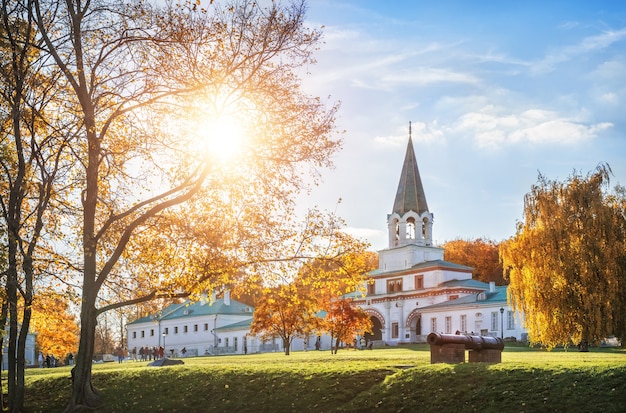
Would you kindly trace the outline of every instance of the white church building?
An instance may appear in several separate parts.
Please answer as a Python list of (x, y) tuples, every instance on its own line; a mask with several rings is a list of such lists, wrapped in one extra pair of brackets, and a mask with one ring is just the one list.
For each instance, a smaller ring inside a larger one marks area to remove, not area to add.
[[(433, 245), (433, 230), (434, 216), (428, 207), (418, 168), (410, 131), (409, 140), (392, 211), (387, 217), (389, 246), (379, 252), (379, 268), (369, 273), (367, 292), (354, 297), (355, 302), (371, 316), (374, 332), (365, 336), (377, 346), (426, 342), (426, 336), (432, 332), (453, 334), (458, 332), (492, 336), (519, 341), (527, 341), (527, 336), (522, 315), (515, 312), (507, 302), (507, 287), (478, 281), (472, 278), (472, 268), (445, 261), (443, 248)], [(223, 299), (193, 303), (187, 302), (169, 306), (157, 316), (141, 318), (127, 325), (128, 349), (161, 346), (163, 341), (168, 355), (180, 355), (183, 347), (188, 355), (223, 354), (240, 354), (270, 351), (282, 351), (280, 339), (265, 343), (249, 334), (254, 309), (229, 298), (227, 292)], [(295, 339), (291, 350), (314, 349), (317, 337)], [(330, 349), (330, 337), (322, 335), (319, 344), (322, 349)]]
[(482, 282), (472, 279), (472, 268), (445, 261), (443, 248), (433, 245), (433, 230), (434, 216), (428, 207), (416, 159), (411, 136), (409, 140), (392, 211), (387, 217), (389, 245), (387, 249), (379, 251), (379, 268), (371, 272), (366, 296), (358, 300), (358, 304), (370, 314), (374, 325), (373, 340), (391, 344), (426, 342), (426, 336), (432, 332), (455, 334), (456, 332), (495, 336), (525, 341), (527, 337), (521, 314), (516, 314), (507, 302), (507, 287)]

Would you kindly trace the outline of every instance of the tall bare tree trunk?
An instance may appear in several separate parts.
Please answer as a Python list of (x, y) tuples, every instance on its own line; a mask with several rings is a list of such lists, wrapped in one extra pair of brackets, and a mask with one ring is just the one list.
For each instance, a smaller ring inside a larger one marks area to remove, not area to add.
[(72, 370), (72, 394), (70, 402), (64, 412), (70, 412), (79, 411), (85, 408), (97, 408), (101, 403), (99, 392), (92, 386), (92, 362), (94, 350), (94, 341), (97, 318), (97, 312), (95, 308), (95, 295), (88, 293), (84, 294), (81, 311), (81, 326), (79, 350), (75, 358), (75, 366)]

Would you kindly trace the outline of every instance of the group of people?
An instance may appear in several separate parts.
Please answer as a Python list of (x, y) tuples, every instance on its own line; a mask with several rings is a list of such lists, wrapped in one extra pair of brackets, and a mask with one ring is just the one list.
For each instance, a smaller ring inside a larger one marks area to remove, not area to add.
[(40, 352), (38, 357), (39, 367), (42, 368), (46, 367), (47, 368), (56, 367), (57, 365), (57, 360), (54, 356), (54, 355), (49, 354), (44, 357), (43, 353)]
[(372, 350), (373, 348), (373, 344), (374, 344), (372, 340), (368, 340), (363, 336), (361, 336), (360, 339), (354, 338), (353, 343), (353, 347), (356, 351), (356, 349), (363, 350), (367, 349)]
[(156, 346), (151, 348), (149, 347), (141, 347), (139, 350), (139, 361), (146, 361), (157, 360), (163, 358), (165, 350), (163, 346), (157, 347)]

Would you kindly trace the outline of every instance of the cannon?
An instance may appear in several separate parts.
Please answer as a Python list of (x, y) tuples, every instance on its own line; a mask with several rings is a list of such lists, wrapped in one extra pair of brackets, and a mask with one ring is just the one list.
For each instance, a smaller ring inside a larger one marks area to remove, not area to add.
[(504, 347), (504, 342), (500, 337), (480, 336), (465, 334), (446, 334), (430, 333), (427, 337), (427, 341), (430, 346), (431, 352), (431, 364), (444, 362), (451, 363), (461, 363), (465, 362), (465, 350), (469, 350), (469, 362), (486, 362), (497, 363), (501, 362), (501, 354)]

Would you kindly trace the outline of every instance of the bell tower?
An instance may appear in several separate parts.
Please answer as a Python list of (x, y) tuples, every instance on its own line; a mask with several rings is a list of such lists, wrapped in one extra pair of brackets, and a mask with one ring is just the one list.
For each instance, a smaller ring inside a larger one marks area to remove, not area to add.
[(433, 238), (432, 231), (434, 215), (429, 211), (423, 186), (421, 180), (413, 145), (411, 123), (409, 123), (409, 139), (398, 186), (393, 206), (392, 213), (387, 216), (388, 236), (389, 240), (388, 249), (380, 252), (380, 269), (384, 271), (406, 268), (424, 261), (443, 259), (443, 249), (433, 246)]
[(432, 234), (433, 214), (429, 212), (425, 194), (421, 180), (413, 146), (412, 139), (411, 123), (409, 123), (409, 138), (405, 157), (398, 187), (392, 212), (388, 217), (389, 243), (389, 249), (410, 244), (428, 246), (432, 246)]

